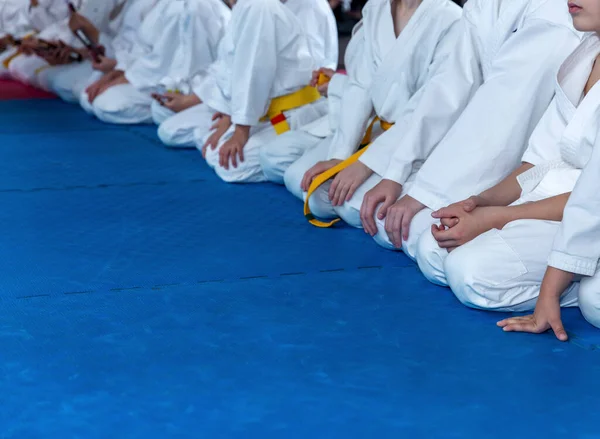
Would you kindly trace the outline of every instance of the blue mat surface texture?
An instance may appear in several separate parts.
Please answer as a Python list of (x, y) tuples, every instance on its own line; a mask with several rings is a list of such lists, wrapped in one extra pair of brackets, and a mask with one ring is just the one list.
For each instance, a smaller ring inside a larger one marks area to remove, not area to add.
[(101, 124), (78, 108), (53, 100), (0, 101), (0, 248), (2, 263), (0, 283), (0, 386), (3, 402), (0, 414), (0, 439), (59, 438), (244, 438), (277, 439), (394, 438), (600, 438), (596, 413), (600, 403), (600, 334), (584, 321), (577, 309), (565, 310), (564, 319), (572, 340), (562, 345), (549, 335), (503, 334), (494, 323), (506, 315), (469, 310), (459, 304), (449, 290), (430, 285), (403, 254), (385, 251), (360, 231), (346, 227), (324, 230), (308, 227), (301, 213), (301, 204), (280, 187), (269, 185), (229, 185), (219, 182), (197, 151), (172, 151), (160, 146), (154, 126), (122, 127)]

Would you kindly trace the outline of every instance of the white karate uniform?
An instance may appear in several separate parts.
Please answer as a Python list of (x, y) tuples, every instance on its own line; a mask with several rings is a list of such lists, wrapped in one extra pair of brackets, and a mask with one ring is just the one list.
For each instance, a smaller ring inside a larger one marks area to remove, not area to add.
[[(302, 178), (304, 163), (310, 163), (319, 151), (311, 151), (318, 145), (327, 152), (328, 142), (322, 141), (333, 135), (339, 124), (342, 96), (347, 84), (349, 75), (354, 75), (354, 66), (362, 61), (360, 54), (363, 40), (361, 29), (362, 21), (353, 30), (353, 35), (346, 49), (345, 56), (345, 63), (347, 74), (334, 74), (329, 83), (327, 97), (327, 114), (316, 120), (295, 130), (290, 131), (278, 136), (272, 141), (262, 147), (260, 153), (260, 162), (263, 173), (269, 181), (280, 184), (289, 181), (291, 188), (287, 188), (296, 196), (302, 198), (299, 183), (296, 189), (294, 182), (297, 178), (297, 173), (302, 173), (299, 182)], [(299, 165), (294, 164), (300, 160)], [(287, 171), (292, 166), (289, 173)]]
[[(54, 67), (50, 66), (44, 59), (35, 55), (30, 56), (19, 56), (12, 61), (9, 68), (12, 75), (22, 81), (43, 89), (48, 90), (48, 82), (44, 76), (40, 76), (41, 73), (58, 68), (58, 71), (62, 71), (66, 66)], [(79, 13), (85, 17), (98, 29), (102, 31), (108, 28), (110, 12), (117, 6), (119, 0), (81, 0), (77, 8)], [(72, 47), (81, 48), (84, 47), (73, 34), (69, 27), (69, 16), (66, 17), (45, 28), (43, 31), (38, 34), (39, 38), (49, 41), (56, 41), (61, 40)], [(75, 67), (80, 68), (82, 64), (79, 64)]]
[[(16, 38), (20, 38), (32, 31), (28, 16), (29, 0), (2, 0), (0, 3), (0, 38), (10, 35)], [(16, 53), (17, 48), (13, 47), (7, 47), (5, 51), (0, 54), (0, 79), (6, 78), (10, 76), (7, 68), (3, 65), (5, 60), (12, 56)]]
[[(39, 33), (62, 21), (70, 15), (68, 3), (63, 0), (38, 0), (38, 6), (36, 7), (28, 8), (29, 21), (33, 29), (38, 33)], [(85, 0), (75, 0), (71, 2), (78, 8), (81, 8)]]
[(598, 170), (600, 166), (600, 145), (598, 141), (600, 137), (597, 136), (590, 160), (583, 170), (575, 186), (564, 211), (563, 219), (556, 235), (548, 261), (549, 266), (574, 273), (580, 278), (578, 299), (580, 310), (587, 321), (593, 325), (600, 328), (600, 275), (598, 271), (598, 262), (600, 258), (600, 210)]
[[(95, 71), (92, 66), (92, 61), (84, 60), (83, 62), (51, 67), (39, 70), (36, 80), (39, 87), (56, 94), (67, 102), (78, 102), (81, 92), (89, 85), (97, 80), (102, 76), (102, 72)], [(146, 6), (156, 0), (125, 0), (125, 4), (119, 0), (112, 0), (112, 2), (105, 1), (103, 8), (99, 10), (94, 21), (100, 25), (98, 29), (100, 37), (98, 43), (106, 48), (106, 56), (114, 58), (113, 39), (118, 43), (121, 28), (128, 33), (129, 27), (139, 27), (141, 20), (141, 14)]]
[(336, 70), (339, 56), (339, 47), (337, 25), (335, 17), (327, 0), (285, 0), (285, 5), (297, 16), (308, 39), (309, 48), (316, 65)]
[(104, 122), (123, 124), (152, 123), (151, 105), (153, 92), (162, 92), (167, 87), (183, 88), (187, 79), (195, 72), (207, 69), (216, 59), (217, 48), (229, 19), (230, 11), (221, 0), (161, 0), (146, 17), (140, 29), (135, 49), (140, 55), (127, 66), (116, 66), (120, 70), (124, 70), (125, 77), (130, 83), (111, 87), (96, 98), (92, 104), (94, 114)]
[[(138, 36), (141, 31), (141, 27), (148, 16), (156, 6), (160, 0), (128, 0), (127, 5), (120, 15), (122, 19), (117, 22), (113, 22), (112, 26), (118, 29), (114, 38), (108, 43), (105, 42), (107, 37), (101, 33), (100, 40), (105, 47), (109, 47), (107, 55), (113, 58), (116, 62), (116, 69), (124, 69), (131, 64), (139, 57), (144, 55), (143, 48), (138, 43)], [(72, 90), (73, 95), (78, 96), (79, 102), (83, 109), (90, 114), (94, 115), (94, 109), (86, 92), (86, 88), (104, 76), (103, 72), (95, 71), (87, 78), (74, 82)]]
[[(16, 37), (23, 37), (27, 35), (36, 35), (41, 38), (45, 36), (44, 32), (47, 28), (52, 32), (56, 23), (64, 21), (69, 14), (67, 3), (62, 0), (39, 0), (38, 6), (30, 8), (28, 0), (6, 0), (3, 12), (7, 25), (7, 30)], [(8, 69), (4, 66), (4, 61), (16, 54), (18, 48), (11, 48), (0, 55), (0, 76), (9, 76), (26, 83), (30, 83), (30, 75), (38, 68), (46, 64), (40, 57), (21, 55), (12, 59), (11, 64)]]
[[(172, 147), (191, 148), (195, 147), (194, 132), (200, 122), (204, 123), (203, 129), (209, 130), (213, 123), (207, 118), (212, 118), (213, 111), (201, 104), (196, 105), (180, 112), (176, 113), (154, 101), (151, 108), (153, 120), (158, 126), (158, 135), (165, 146)], [(189, 86), (190, 92), (198, 96), (213, 92), (216, 87), (216, 79), (226, 67), (225, 62), (228, 50), (233, 46), (232, 37), (232, 26), (230, 22), (223, 37), (220, 42), (217, 49), (217, 59), (205, 70), (196, 73), (189, 79)]]
[[(352, 76), (342, 98), (340, 120), (340, 125), (330, 143), (327, 156), (323, 158), (323, 151), (311, 153), (314, 159), (346, 159), (357, 151), (373, 112), (386, 122), (393, 123), (399, 121), (408, 108), (417, 105), (423, 95), (423, 90), (455, 47), (457, 31), (454, 27), (461, 15), (461, 9), (451, 1), (424, 0), (412, 16), (404, 30), (395, 38), (394, 23), (389, 0), (376, 0), (368, 3), (363, 10), (363, 47), (362, 62), (358, 63), (356, 75)], [(340, 208), (333, 208), (327, 194), (331, 182), (322, 185), (309, 200), (311, 210), (317, 217), (326, 218), (340, 216), (350, 224), (360, 226), (358, 214), (364, 193), (377, 182), (370, 178), (353, 197), (357, 204), (348, 203)], [(393, 127), (386, 133), (374, 131), (372, 148), (379, 142), (395, 145), (397, 137), (402, 133), (402, 127)], [(299, 186), (304, 170), (294, 166), (297, 181), (289, 183)], [(407, 155), (417, 156), (411, 161), (418, 163), (420, 151), (407, 151)], [(302, 164), (309, 167), (316, 164), (303, 160)]]
[[(404, 192), (427, 206), (411, 223), (408, 241), (402, 244), (405, 254), (414, 259), (419, 236), (433, 224), (429, 209), (437, 209), (481, 191), (497, 183), (516, 167), (533, 129), (553, 98), (555, 74), (562, 62), (580, 42), (580, 35), (573, 29), (570, 16), (563, 3), (550, 0), (471, 0), (465, 5), (461, 27), (461, 35), (451, 56), (425, 90), (420, 102), (396, 127), (396, 147), (381, 151), (371, 147), (360, 160), (382, 177), (402, 184)], [(376, 219), (379, 231), (374, 240), (385, 248), (393, 248), (384, 228), (385, 220)], [(425, 161), (415, 174), (418, 163)]]
[[(587, 199), (580, 210), (571, 203), (569, 222), (561, 230), (561, 234), (553, 246), (553, 241), (560, 227), (560, 222), (541, 220), (519, 220), (509, 223), (501, 230), (490, 230), (450, 253), (438, 246), (430, 233), (424, 233), (419, 241), (417, 255), (419, 266), (427, 278), (438, 284), (449, 285), (462, 303), (475, 308), (508, 311), (526, 311), (534, 308), (549, 258), (550, 265), (587, 275), (595, 275), (599, 249), (593, 247), (593, 241), (583, 241), (579, 226), (594, 227), (598, 220), (589, 210)], [(596, 84), (584, 98), (583, 92), (596, 57), (600, 52), (600, 39), (595, 34), (587, 36), (578, 48), (569, 56), (560, 69), (556, 83), (556, 95), (532, 135), (522, 160), (535, 166), (518, 177), (522, 190), (521, 197), (513, 204), (518, 205), (541, 200), (573, 191), (582, 172), (593, 153), (598, 155), (595, 146), (600, 125), (600, 84)], [(578, 283), (573, 283), (561, 300), (564, 307), (577, 305)], [(566, 249), (572, 246), (578, 248), (577, 252), (586, 256), (570, 255)], [(587, 186), (584, 192), (597, 190)], [(596, 297), (600, 291), (595, 289)], [(597, 174), (597, 168), (592, 173)]]
[(9, 35), (17, 37), (28, 32), (30, 28), (27, 11), (29, 6), (29, 0), (2, 0), (0, 3), (0, 38)]
[[(337, 65), (338, 55), (338, 44), (337, 27), (335, 18), (326, 0), (286, 0), (285, 5), (298, 18), (307, 39), (309, 49), (316, 66), (323, 66), (335, 69)], [(194, 130), (200, 135), (206, 133), (213, 124), (204, 116), (212, 112), (200, 104), (178, 113), (177, 114), (153, 101), (152, 108), (153, 120), (159, 126), (158, 136), (167, 147), (195, 147)], [(227, 56), (227, 52), (232, 50), (233, 43), (231, 39), (234, 30), (230, 27), (224, 43), (219, 47), (219, 60), (205, 72), (201, 72), (193, 77), (190, 82), (190, 90), (198, 96), (208, 93), (212, 93), (211, 88), (216, 87), (215, 83), (217, 79), (227, 69), (224, 65)], [(314, 112), (312, 108), (307, 108), (306, 120), (312, 120)], [(198, 125), (198, 120), (204, 121), (202, 125)]]
[[(332, 135), (331, 131), (338, 127), (341, 100), (344, 89), (348, 81), (348, 76), (344, 74), (335, 74), (331, 79), (328, 87), (327, 102), (327, 114), (295, 130), (291, 130), (276, 137), (270, 142), (264, 145), (260, 151), (260, 165), (265, 176), (269, 181), (280, 184), (284, 184), (286, 174), (290, 171), (288, 179), (293, 186), (297, 167), (291, 169), (301, 158), (305, 158), (304, 162), (311, 160), (317, 152), (313, 151), (317, 145), (321, 145), (321, 150), (325, 149), (325, 155)], [(352, 43), (347, 46), (345, 66), (349, 66), (347, 53), (353, 50)], [(297, 194), (298, 190), (291, 193)]]
[[(201, 149), (210, 133), (210, 114), (217, 111), (231, 115), (233, 124), (230, 130), (224, 134), (216, 149), (208, 151), (206, 161), (225, 182), (253, 182), (266, 181), (259, 164), (259, 148), (275, 137), (276, 133), (269, 121), (260, 121), (268, 109), (272, 99), (293, 93), (305, 87), (310, 81), (312, 72), (316, 67), (300, 22), (290, 9), (278, 0), (240, 0), (234, 8), (229, 36), (224, 40), (226, 56), (221, 60), (218, 74), (209, 78), (201, 88), (198, 95), (203, 102), (205, 116), (194, 132), (196, 146)], [(250, 138), (244, 148), (244, 161), (236, 168), (224, 169), (218, 163), (219, 149), (233, 134), (236, 125), (251, 126)], [(300, 117), (298, 108), (284, 112), (291, 130), (319, 117), (324, 113), (325, 99), (301, 107), (313, 108), (309, 115), (305, 110)]]

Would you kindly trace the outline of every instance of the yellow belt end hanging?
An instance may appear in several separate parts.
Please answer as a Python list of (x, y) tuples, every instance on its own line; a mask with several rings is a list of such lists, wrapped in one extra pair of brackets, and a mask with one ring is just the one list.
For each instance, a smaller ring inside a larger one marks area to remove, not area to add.
[(319, 76), (317, 81), (317, 85), (320, 86), (330, 82), (331, 78), (328, 76), (322, 73), (319, 73)]
[(341, 220), (338, 218), (328, 222), (319, 220), (311, 213), (309, 206), (309, 199), (320, 186), (328, 180), (332, 178), (348, 166), (357, 161), (359, 157), (366, 151), (364, 149), (359, 151), (349, 158), (314, 178), (309, 188), (304, 206), (304, 215), (311, 225), (321, 228), (329, 228)]
[(309, 188), (306, 199), (304, 205), (304, 215), (310, 224), (316, 227), (321, 228), (329, 228), (341, 220), (338, 218), (329, 221), (322, 221), (315, 217), (310, 210), (309, 205), (309, 200), (313, 193), (328, 179), (328, 175), (321, 174), (314, 179)]
[(277, 135), (280, 135), (288, 131), (290, 131), (290, 127), (288, 122), (284, 114), (282, 113), (281, 113), (271, 119), (271, 123)]
[(395, 124), (383, 121), (376, 117), (375, 117), (369, 126), (361, 143), (361, 148), (354, 154), (352, 156), (314, 178), (309, 188), (304, 205), (304, 215), (311, 225), (321, 228), (329, 228), (341, 220), (338, 218), (328, 222), (319, 220), (311, 213), (309, 206), (309, 199), (320, 186), (328, 180), (334, 177), (340, 172), (357, 161), (366, 150), (371, 142), (373, 126), (378, 121), (385, 132)]
[(18, 51), (4, 60), (3, 63), (4, 68), (8, 69), (11, 62), (16, 58), (21, 55), (21, 52)]
[(310, 213), (305, 213), (305, 217), (311, 225), (312, 225), (319, 228), (329, 228), (340, 221), (340, 219), (339, 218), (326, 222), (319, 220), (316, 218)]

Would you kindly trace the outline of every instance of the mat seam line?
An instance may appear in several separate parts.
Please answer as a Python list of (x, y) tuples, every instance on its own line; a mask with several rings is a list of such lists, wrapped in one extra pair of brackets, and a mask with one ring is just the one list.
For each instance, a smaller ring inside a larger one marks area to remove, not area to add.
[(70, 191), (82, 189), (96, 189), (119, 188), (124, 188), (142, 186), (164, 186), (173, 184), (192, 183), (204, 183), (210, 181), (205, 178), (199, 178), (197, 179), (190, 179), (166, 181), (144, 182), (122, 183), (108, 184), (104, 183), (93, 185), (79, 185), (60, 187), (47, 187), (23, 189), (0, 189), (0, 193), (29, 193), (58, 191)]
[(124, 286), (102, 289), (96, 289), (76, 291), (64, 291), (55, 293), (15, 296), (14, 299), (25, 299), (43, 297), (57, 297), (61, 295), (90, 294), (116, 292), (123, 292), (144, 289), (160, 290), (171, 287), (198, 285), (213, 283), (225, 283), (232, 282), (271, 279), (294, 276), (306, 276), (312, 274), (333, 274), (343, 272), (349, 272), (368, 269), (383, 269), (385, 268), (393, 270), (404, 269), (413, 269), (412, 266), (395, 265), (391, 266), (363, 266), (318, 270), (291, 272), (283, 272), (275, 274), (267, 275), (266, 274), (215, 279), (207, 279), (177, 282), (166, 284)]
[[(383, 269), (400, 270), (410, 270), (416, 268), (413, 266), (361, 266), (345, 268), (329, 269), (310, 271), (286, 272), (270, 275), (242, 276), (238, 277), (215, 279), (209, 279), (194, 281), (189, 281), (165, 284), (144, 285), (140, 285), (125, 287), (116, 287), (105, 289), (74, 291), (65, 291), (52, 294), (37, 294), (13, 297), (16, 300), (33, 299), (45, 297), (50, 298), (54, 298), (62, 296), (67, 296), (104, 293), (121, 293), (146, 289), (154, 291), (159, 291), (171, 287), (198, 285), (220, 283), (224, 283), (270, 279), (274, 279), (293, 276), (306, 276), (312, 274), (334, 274), (342, 272), (350, 272), (368, 269), (375, 270)], [(600, 351), (600, 345), (597, 344), (583, 345), (576, 333), (569, 332), (569, 343), (581, 349), (589, 351)]]

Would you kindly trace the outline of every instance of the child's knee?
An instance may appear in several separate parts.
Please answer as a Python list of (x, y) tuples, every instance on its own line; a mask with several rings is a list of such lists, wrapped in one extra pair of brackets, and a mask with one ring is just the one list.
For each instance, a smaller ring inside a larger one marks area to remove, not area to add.
[(362, 222), (360, 216), (360, 210), (358, 210), (349, 203), (347, 202), (342, 205), (343, 206), (335, 207), (334, 209), (337, 215), (345, 222), (349, 225), (356, 228), (363, 228)]
[(386, 249), (391, 250), (401, 250), (394, 246), (389, 237), (385, 229), (385, 219), (382, 220), (377, 217), (378, 207), (374, 216), (374, 220), (377, 228), (377, 233), (373, 238), (377, 244)]
[(322, 219), (331, 219), (337, 217), (336, 213), (329, 198), (328, 191), (328, 185), (323, 185), (316, 190), (309, 199), (308, 205), (311, 212), (315, 217)]
[(285, 169), (282, 165), (282, 161), (280, 156), (276, 154), (275, 141), (260, 148), (259, 157), (260, 165), (263, 172), (268, 180), (275, 183), (282, 184), (284, 183), (284, 179)]
[(439, 247), (438, 243), (430, 232), (424, 232), (418, 240), (416, 254), (416, 260), (421, 271), (426, 278), (432, 283), (443, 286), (447, 286), (447, 282), (444, 267), (445, 260), (448, 255), (448, 251)]
[(288, 191), (298, 198), (303, 199), (304, 194), (301, 187), (301, 183), (304, 176), (306, 170), (295, 163), (290, 166), (284, 173), (283, 177), (283, 181)]
[(591, 324), (599, 328), (600, 328), (600, 281), (593, 278), (589, 278), (582, 280), (579, 289), (579, 307), (585, 319)]

